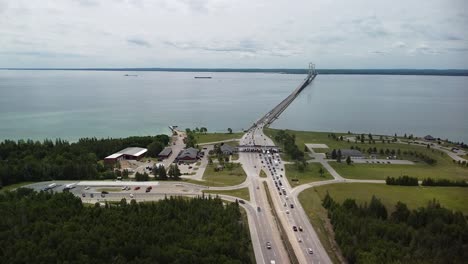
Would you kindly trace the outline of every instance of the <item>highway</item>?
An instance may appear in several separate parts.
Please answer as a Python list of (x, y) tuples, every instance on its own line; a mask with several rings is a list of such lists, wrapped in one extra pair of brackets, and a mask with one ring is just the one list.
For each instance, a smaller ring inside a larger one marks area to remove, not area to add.
[[(279, 155), (265, 153), (261, 155), (257, 152), (239, 151), (239, 161), (243, 166), (247, 176), (246, 181), (240, 185), (225, 187), (209, 187), (186, 183), (168, 182), (111, 182), (107, 181), (75, 182), (75, 187), (69, 191), (81, 197), (84, 202), (94, 203), (106, 200), (119, 201), (124, 198), (140, 201), (162, 200), (165, 196), (187, 196), (192, 197), (201, 195), (203, 190), (230, 190), (248, 187), (251, 201), (244, 201), (241, 205), (247, 213), (255, 256), (257, 263), (290, 263), (290, 259), (281, 238), (277, 225), (282, 225), (286, 233), (287, 238), (292, 246), (295, 255), (299, 263), (331, 263), (330, 259), (322, 245), (305, 212), (297, 199), (297, 195), (301, 190), (292, 195), (292, 189), (285, 177), (284, 164)], [(312, 66), (308, 76), (304, 80), (291, 94), (255, 123), (240, 140), (239, 144), (247, 149), (251, 146), (256, 149), (260, 146), (274, 146), (274, 142), (263, 133), (263, 128), (271, 124), (292, 102), (299, 94), (317, 76)], [(29, 188), (40, 190), (52, 182), (44, 182), (28, 185)], [(274, 208), (270, 208), (263, 182), (267, 183)], [(62, 192), (64, 185), (74, 182), (56, 182), (58, 186), (52, 190)], [(111, 192), (102, 196), (101, 193), (103, 188), (114, 188), (115, 192)], [(177, 138), (175, 147), (177, 151), (181, 146), (181, 138)], [(258, 177), (262, 168), (266, 172), (267, 178)], [(235, 197), (220, 195), (223, 199), (234, 201)], [(276, 210), (279, 220), (273, 217), (272, 209)], [(152, 190), (145, 193), (146, 185), (152, 186)], [(123, 186), (131, 187), (126, 190), (121, 190)], [(293, 226), (297, 227), (297, 231), (293, 231)], [(267, 248), (267, 243), (272, 246)], [(175, 152), (172, 156), (178, 155)], [(139, 185), (141, 189), (136, 189)]]

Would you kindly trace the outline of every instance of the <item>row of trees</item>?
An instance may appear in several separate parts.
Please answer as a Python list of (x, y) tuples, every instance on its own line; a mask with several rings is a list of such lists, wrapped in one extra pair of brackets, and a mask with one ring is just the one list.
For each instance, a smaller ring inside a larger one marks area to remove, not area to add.
[(275, 141), (281, 144), (282, 147), (284, 152), (288, 155), (294, 160), (304, 161), (304, 156), (304, 152), (300, 150), (297, 146), (295, 142), (295, 136), (296, 135), (287, 133), (285, 130), (279, 130), (274, 137)]
[(58, 139), (54, 141), (48, 140), (41, 141), (23, 140), (16, 141), (6, 140), (0, 143), (0, 186), (4, 186), (25, 181), (58, 180), (110, 179), (117, 177), (112, 166), (99, 163), (97, 162), (108, 155), (130, 146), (137, 147), (147, 147), (153, 144), (160, 146), (164, 146), (168, 144), (170, 138), (166, 135), (159, 135), (157, 136), (132, 137), (117, 139), (110, 139), (82, 138), (78, 142), (72, 143)]
[(328, 215), (333, 226), (336, 241), (340, 247), (344, 256), (349, 263), (465, 263), (468, 258), (468, 227), (466, 217), (460, 212), (455, 212), (441, 207), (439, 203), (435, 201), (430, 202), (426, 207), (415, 210), (409, 210), (405, 203), (398, 202), (395, 206), (393, 211), (389, 216), (385, 207), (380, 200), (373, 196), (369, 204), (359, 205), (352, 199), (347, 199), (341, 204), (334, 201), (327, 192), (322, 205), (328, 209)]
[(466, 181), (462, 180), (456, 180), (452, 181), (447, 179), (437, 179), (427, 178), (423, 180), (421, 184), (423, 186), (442, 186), (453, 187), (451, 186), (458, 187), (468, 187), (468, 183)]
[(158, 202), (137, 204), (133, 199), (128, 205), (124, 198), (118, 205), (108, 204), (103, 208), (98, 205), (92, 207), (84, 206), (78, 198), (69, 193), (53, 193), (44, 192), (36, 193), (28, 189), (21, 189), (17, 191), (0, 194), (0, 212), (9, 212), (2, 216), (0, 234), (1, 262), (6, 263), (234, 263), (252, 263), (249, 253), (250, 240), (247, 225), (242, 220), (238, 203), (224, 203), (220, 198), (203, 197), (188, 199), (171, 197)]
[(386, 180), (386, 184), (388, 185), (392, 185), (411, 186), (418, 186), (418, 178), (414, 177), (410, 177), (406, 175), (397, 178), (391, 177), (387, 177)]

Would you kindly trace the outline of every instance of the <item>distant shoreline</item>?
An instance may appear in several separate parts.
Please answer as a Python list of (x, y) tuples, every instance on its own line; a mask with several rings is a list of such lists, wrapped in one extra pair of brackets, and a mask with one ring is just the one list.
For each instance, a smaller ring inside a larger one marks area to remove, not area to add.
[[(24, 70), (47, 71), (123, 71), (127, 72), (132, 71), (147, 71), (170, 72), (227, 72), (250, 73), (268, 73), (291, 74), (306, 74), (308, 70), (306, 69), (265, 69), (247, 68), (243, 69), (237, 68), (0, 68), (0, 70)], [(357, 75), (418, 75), (441, 76), (468, 76), (468, 69), (317, 69), (318, 74), (334, 74)]]

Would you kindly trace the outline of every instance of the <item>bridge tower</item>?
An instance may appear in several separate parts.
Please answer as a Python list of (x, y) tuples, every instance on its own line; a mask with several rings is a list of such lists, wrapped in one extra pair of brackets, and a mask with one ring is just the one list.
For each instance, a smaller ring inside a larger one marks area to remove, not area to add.
[(309, 63), (309, 73), (308, 71), (309, 76), (316, 75), (316, 73), (315, 64), (311, 63)]

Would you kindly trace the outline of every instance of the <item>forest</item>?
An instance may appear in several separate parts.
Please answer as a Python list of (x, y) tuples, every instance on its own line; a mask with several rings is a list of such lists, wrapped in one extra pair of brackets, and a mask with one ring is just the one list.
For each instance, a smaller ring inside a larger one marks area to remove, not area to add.
[(54, 141), (50, 140), (39, 141), (25, 140), (16, 141), (6, 140), (0, 143), (0, 187), (24, 181), (64, 180), (102, 179), (115, 178), (114, 173), (111, 168), (97, 162), (107, 156), (128, 147), (148, 147), (155, 152), (161, 151), (169, 142), (169, 136), (165, 135), (134, 137), (111, 139), (82, 138), (78, 142), (72, 143), (58, 139)]
[(169, 197), (158, 202), (146, 203), (136, 203), (133, 199), (128, 205), (124, 200), (117, 204), (108, 204), (104, 207), (83, 205), (79, 199), (70, 193), (61, 193), (35, 192), (29, 189), (21, 188), (14, 192), (7, 192), (0, 194), (0, 211), (2, 215), (0, 222), (0, 254), (2, 263), (233, 263), (252, 263), (249, 253), (250, 241), (247, 224), (242, 221), (238, 203), (223, 204), (220, 198), (204, 197), (189, 199)]
[(389, 215), (384, 205), (374, 195), (368, 204), (358, 205), (354, 199), (346, 199), (342, 204), (336, 203), (327, 192), (322, 204), (326, 208), (335, 233), (335, 239), (347, 261), (352, 264), (357, 263), (465, 263), (468, 258), (468, 229), (466, 217), (460, 212), (454, 212), (443, 207), (436, 201), (429, 202), (427, 206), (412, 211), (402, 202), (397, 203), (393, 212)]

